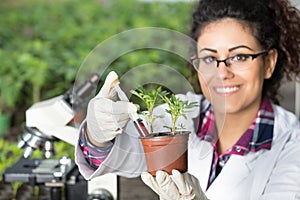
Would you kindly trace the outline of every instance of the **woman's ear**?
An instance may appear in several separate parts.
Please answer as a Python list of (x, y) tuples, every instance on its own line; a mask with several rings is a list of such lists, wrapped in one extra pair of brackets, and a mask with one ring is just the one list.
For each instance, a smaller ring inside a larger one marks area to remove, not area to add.
[(270, 50), (269, 50), (268, 54), (265, 58), (265, 75), (264, 77), (265, 79), (269, 79), (272, 75), (276, 65), (278, 56), (278, 53), (276, 49), (272, 49)]

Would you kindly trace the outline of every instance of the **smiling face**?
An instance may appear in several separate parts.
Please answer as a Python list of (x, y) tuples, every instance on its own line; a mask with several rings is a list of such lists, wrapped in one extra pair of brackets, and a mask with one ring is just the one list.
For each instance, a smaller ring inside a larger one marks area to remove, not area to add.
[[(261, 54), (256, 57), (249, 56), (244, 63), (244, 55), (256, 54), (264, 51), (259, 44), (253, 35), (251, 29), (244, 24), (236, 20), (228, 18), (213, 22), (204, 27), (201, 31), (198, 40), (198, 58), (205, 58), (201, 60), (207, 63), (218, 60), (218, 67), (216, 62), (213, 66), (213, 70), (209, 72), (198, 72), (199, 81), (204, 95), (210, 101), (214, 107), (215, 112), (230, 114), (253, 111), (252, 113), (257, 113), (261, 100), (264, 79), (271, 77), (277, 58), (277, 52), (274, 50), (267, 51), (266, 54)], [(239, 69), (239, 64), (243, 65), (243, 69)]]

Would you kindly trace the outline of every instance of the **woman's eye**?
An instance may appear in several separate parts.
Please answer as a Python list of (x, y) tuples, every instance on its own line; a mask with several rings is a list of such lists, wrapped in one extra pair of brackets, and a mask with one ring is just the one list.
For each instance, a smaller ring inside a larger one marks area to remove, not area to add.
[(232, 57), (231, 56), (231, 60), (237, 62), (241, 62), (246, 61), (249, 57), (249, 55), (241, 54), (237, 54), (239, 55), (236, 55)]
[(206, 64), (208, 64), (212, 63), (216, 61), (216, 58), (212, 56), (208, 56), (201, 59), (203, 60)]

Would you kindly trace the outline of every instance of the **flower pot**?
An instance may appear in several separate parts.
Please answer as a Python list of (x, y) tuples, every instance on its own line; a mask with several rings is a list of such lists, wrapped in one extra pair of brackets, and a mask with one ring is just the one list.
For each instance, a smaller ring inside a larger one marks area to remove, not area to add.
[(182, 132), (176, 132), (174, 135), (170, 133), (166, 132), (155, 134), (151, 134), (146, 137), (140, 138), (143, 146), (145, 155), (148, 172), (152, 175), (155, 176), (157, 170), (162, 170), (168, 173), (168, 174), (172, 174), (172, 170), (175, 169), (183, 173), (187, 171), (187, 152), (188, 140), (190, 132), (186, 131)]
[(11, 119), (10, 115), (2, 114), (4, 115), (0, 115), (0, 136), (4, 135), (7, 131), (10, 125), (10, 119)]

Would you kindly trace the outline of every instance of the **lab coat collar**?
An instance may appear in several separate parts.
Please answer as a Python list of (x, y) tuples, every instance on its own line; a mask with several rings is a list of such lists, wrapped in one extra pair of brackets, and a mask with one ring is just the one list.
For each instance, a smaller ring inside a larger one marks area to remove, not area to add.
[(207, 190), (207, 196), (211, 199), (215, 199), (216, 194), (219, 197), (223, 195), (225, 196), (231, 193), (231, 190), (235, 190), (244, 179), (248, 177), (254, 167), (254, 164), (256, 160), (263, 151), (263, 149), (261, 152), (255, 153), (250, 153), (244, 156), (236, 155), (232, 155), (223, 168), (222, 171), (216, 178)]
[[(207, 195), (209, 199), (216, 199), (224, 194), (226, 197), (230, 191), (236, 189), (239, 184), (249, 175), (255, 165), (255, 162), (259, 155), (266, 150), (261, 150), (255, 153), (251, 153), (251, 152), (244, 156), (236, 155), (232, 155), (222, 170), (222, 171), (206, 191), (206, 195)], [(198, 142), (194, 142), (189, 149), (189, 155), (193, 163), (194, 164), (189, 164), (189, 173), (190, 173), (197, 177), (200, 183), (202, 190), (205, 191), (208, 185), (209, 178), (211, 165), (213, 157), (213, 147), (209, 142), (203, 141), (198, 140)], [(197, 145), (201, 146), (199, 152), (199, 148), (192, 148)], [(195, 151), (198, 149), (198, 152)]]

